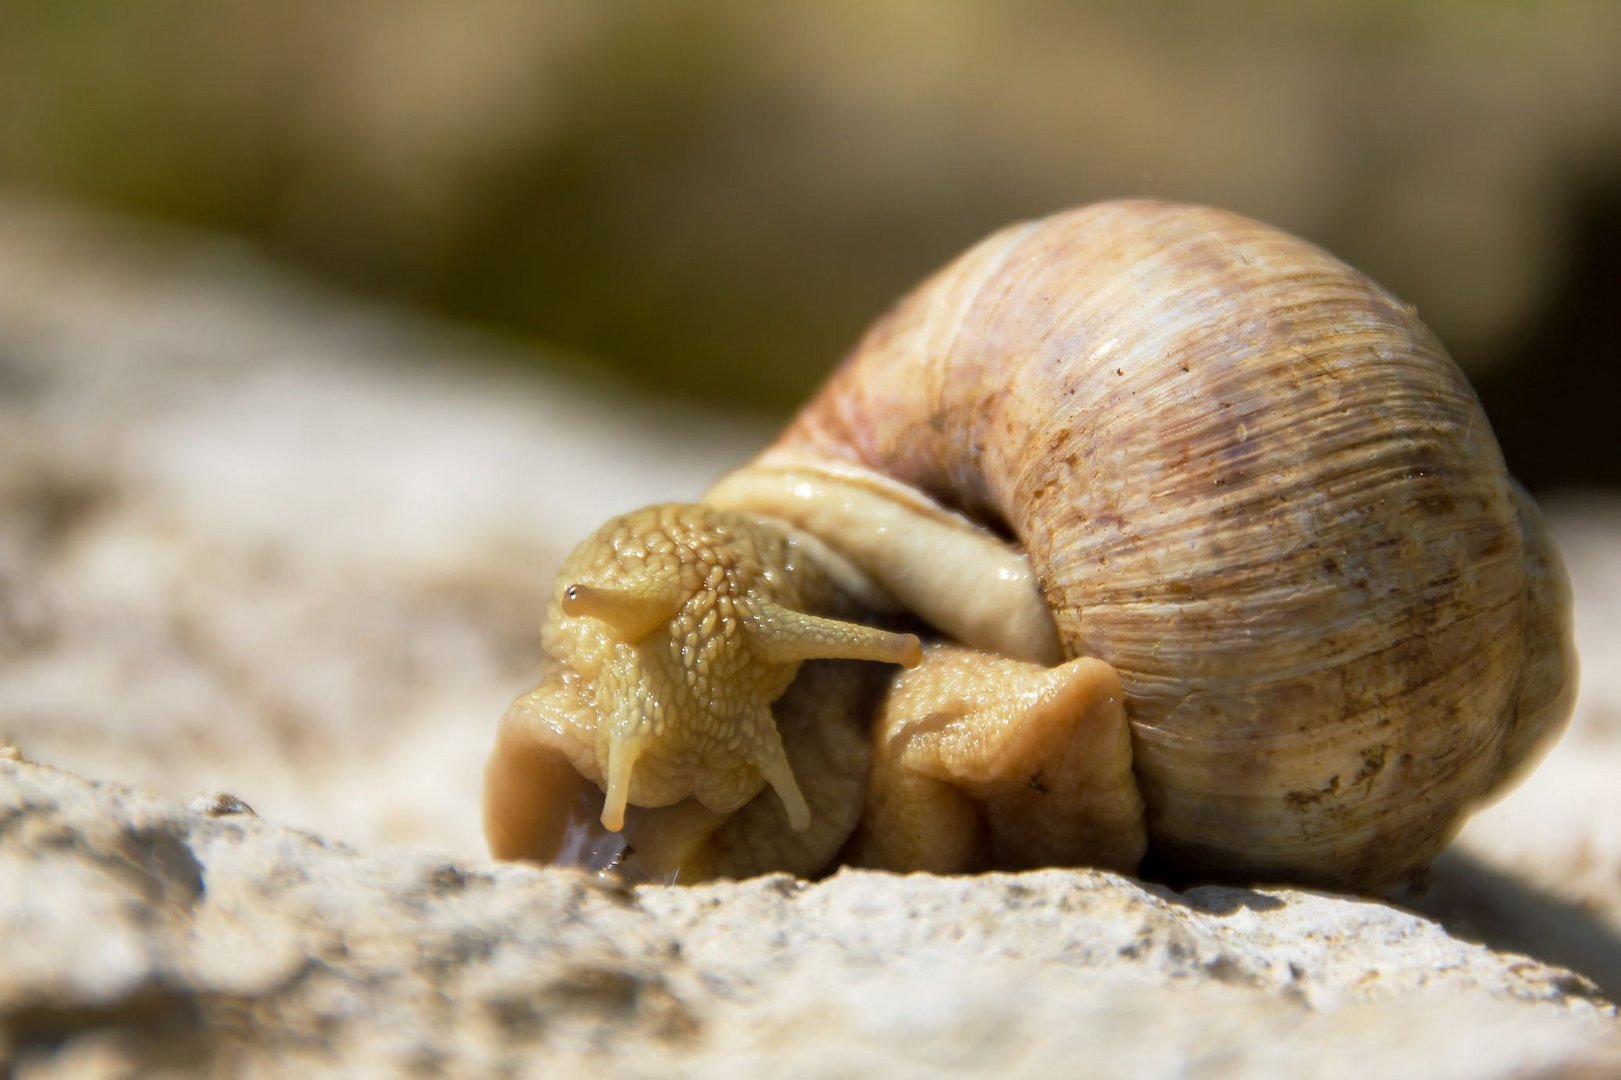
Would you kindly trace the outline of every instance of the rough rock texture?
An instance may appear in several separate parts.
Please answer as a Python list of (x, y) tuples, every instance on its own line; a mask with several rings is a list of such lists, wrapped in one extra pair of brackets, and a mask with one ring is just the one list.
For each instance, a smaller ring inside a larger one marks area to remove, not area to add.
[(1058, 873), (956, 880), (847, 874), (813, 887), (776, 879), (690, 890), (621, 890), (570, 873), (484, 865), (477, 830), (477, 777), (501, 708), (532, 679), (539, 596), (565, 548), (611, 514), (654, 499), (686, 497), (764, 438), (724, 419), (618, 403), (501, 371), (507, 346), (297, 287), (231, 245), (147, 234), (17, 200), (0, 199), (0, 732), (40, 767), (0, 748), (0, 1046), (18, 1076), (161, 1071), (524, 1071), (593, 1065), (633, 1074), (1032, 1073), (1082, 1069), (1140, 1075), (1604, 1076), (1621, 1074), (1621, 1029), (1603, 1000), (1621, 988), (1621, 671), (1604, 662), (1621, 643), (1621, 502), (1595, 497), (1552, 499), (1549, 518), (1570, 562), (1587, 673), (1573, 729), (1522, 789), (1476, 818), (1408, 904), (1438, 917), (1455, 933), (1386, 905), (1287, 892), (1199, 889), (1180, 896), (1104, 874)]
[(185, 808), (27, 763), (0, 760), (0, 918), (8, 948), (0, 980), (0, 1055), (13, 1055), (18, 1073), (162, 1067), (224, 1074), (436, 1069), (478, 1076), (595, 1066), (626, 1075), (920, 1075), (1089, 1071), (1139, 1076), (1350, 1075), (1474, 1077), (1621, 1071), (1621, 1025), (1591, 983), (1562, 969), (1459, 942), (1433, 924), (1382, 905), (1287, 891), (1197, 888), (1180, 895), (1100, 872), (1049, 872), (970, 879), (847, 873), (813, 886), (779, 877), (700, 888), (620, 888), (571, 871), (459, 866), (432, 856), (376, 856), (264, 823), (236, 802), (203, 799)]

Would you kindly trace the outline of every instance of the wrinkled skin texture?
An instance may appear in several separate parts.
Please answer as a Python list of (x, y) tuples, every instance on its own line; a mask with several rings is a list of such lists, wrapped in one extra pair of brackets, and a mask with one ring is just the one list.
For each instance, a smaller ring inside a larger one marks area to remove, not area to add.
[(768, 782), (781, 798), (794, 830), (808, 828), (809, 813), (788, 766), (770, 706), (787, 689), (803, 660), (847, 657), (916, 664), (918, 639), (824, 619), (810, 612), (832, 606), (835, 586), (779, 532), (744, 517), (697, 507), (666, 505), (631, 514), (606, 526), (565, 563), (543, 634), (543, 649), (555, 663), (533, 695), (536, 722), (578, 739), (569, 759), (579, 771), (608, 792), (602, 823), (612, 831), (621, 827), (626, 803), (657, 808), (691, 797), (721, 815), (738, 810)]

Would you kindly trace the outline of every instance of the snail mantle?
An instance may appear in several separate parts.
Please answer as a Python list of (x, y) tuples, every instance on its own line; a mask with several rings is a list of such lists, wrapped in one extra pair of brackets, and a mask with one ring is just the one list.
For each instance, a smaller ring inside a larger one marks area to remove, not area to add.
[(692, 505), (657, 505), (608, 522), (563, 564), (544, 617), (544, 678), (505, 713), (486, 775), (485, 830), (495, 856), (617, 869), (631, 880), (690, 881), (782, 870), (809, 876), (839, 864), (943, 872), (1062, 864), (1134, 870), (1145, 855), (1177, 875), (1378, 892), (1424, 868), (1476, 807), (1529, 767), (1567, 722), (1576, 686), (1568, 580), (1534, 503), (1513, 481), (1470, 384), (1411, 308), (1315, 245), (1229, 212), (1147, 200), (1093, 205), (994, 233), (933, 276), (886, 314), (771, 446)]

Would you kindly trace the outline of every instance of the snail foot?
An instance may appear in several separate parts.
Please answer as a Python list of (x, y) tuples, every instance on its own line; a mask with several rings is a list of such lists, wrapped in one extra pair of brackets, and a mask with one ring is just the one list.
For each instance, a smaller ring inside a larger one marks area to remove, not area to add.
[(1146, 850), (1143, 804), (1131, 771), (1130, 735), (1118, 673), (1103, 661), (1082, 657), (1049, 669), (951, 645), (927, 646), (922, 665), (896, 677), (873, 735), (874, 759), (866, 812), (850, 853), (856, 862), (893, 869), (942, 872), (1049, 865), (1091, 865), (1130, 872)]

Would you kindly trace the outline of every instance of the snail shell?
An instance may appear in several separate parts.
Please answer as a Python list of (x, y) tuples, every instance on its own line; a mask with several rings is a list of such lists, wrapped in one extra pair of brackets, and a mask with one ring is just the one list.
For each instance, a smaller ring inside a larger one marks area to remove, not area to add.
[[(1118, 672), (1152, 857), (1185, 874), (1376, 889), (1421, 868), (1447, 843), (1472, 808), (1532, 760), (1566, 721), (1576, 685), (1567, 582), (1535, 507), (1510, 479), (1488, 423), (1466, 379), (1410, 308), (1334, 257), (1290, 235), (1225, 211), (1146, 201), (1102, 203), (995, 233), (928, 280), (877, 323), (833, 377), (759, 460), (719, 486), (710, 501), (787, 520), (811, 533), (936, 627), (977, 647), (1045, 659), (1096, 657)], [(859, 519), (820, 529), (818, 513), (771, 494), (773, 478), (822, 474), (856, 481), (873, 498), (970, 518), (1028, 556), (1029, 574), (995, 572), (1050, 611), (1056, 645), (1022, 629), (999, 641), (1019, 602), (973, 615), (990, 637), (952, 622), (997, 582), (970, 579), (951, 559), (896, 550), (872, 557)]]
[(947, 267), (887, 314), (781, 438), (776, 450), (866, 467), (1011, 534), (1029, 554), (1067, 656), (1097, 656), (1121, 673), (1152, 849), (1166, 861), (1199, 873), (1344, 882), (1389, 880), (1425, 862), (1451, 838), (1465, 813), (1565, 721), (1574, 685), (1564, 574), (1531, 503), (1512, 486), (1490, 428), (1466, 379), (1410, 308), (1317, 247), (1229, 212), (1148, 202), (1097, 205), (997, 233)]

